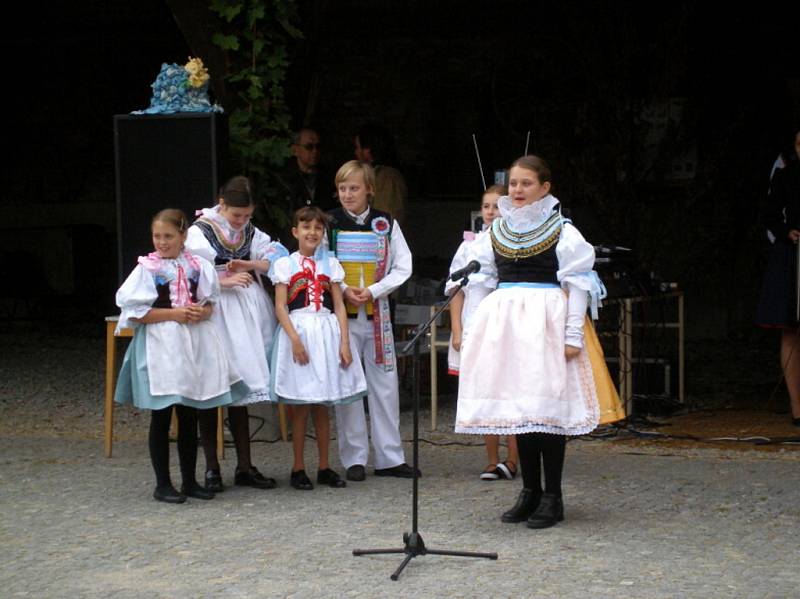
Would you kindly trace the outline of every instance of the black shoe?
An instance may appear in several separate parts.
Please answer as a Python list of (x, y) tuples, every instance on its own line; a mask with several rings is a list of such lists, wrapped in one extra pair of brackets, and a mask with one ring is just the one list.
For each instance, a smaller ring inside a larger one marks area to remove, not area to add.
[(305, 470), (300, 470), (298, 471), (292, 471), (290, 478), (290, 483), (293, 488), (300, 490), (313, 490), (314, 486), (306, 474)]
[(224, 491), (224, 487), (222, 481), (221, 474), (219, 470), (207, 470), (205, 474), (205, 489), (214, 493), (219, 493)]
[(538, 506), (532, 515), (527, 519), (526, 526), (533, 529), (539, 529), (551, 527), (559, 522), (564, 520), (562, 498), (553, 494), (544, 493), (542, 496)]
[(181, 493), (188, 497), (204, 500), (210, 500), (215, 497), (215, 493), (199, 485), (196, 481), (192, 481), (191, 483), (182, 485)]
[(527, 520), (537, 507), (541, 496), (541, 492), (534, 492), (534, 490), (523, 488), (520, 493), (513, 507), (502, 514), (501, 521), (507, 523), (515, 523)]
[(358, 464), (350, 466), (346, 470), (346, 476), (347, 480), (354, 481), (364, 481), (366, 477), (365, 466)]
[(239, 486), (249, 486), (261, 489), (274, 489), (277, 485), (275, 479), (263, 476), (256, 467), (252, 466), (246, 471), (236, 471), (234, 483)]
[[(403, 478), (414, 478), (414, 469), (406, 463), (401, 464), (390, 468), (377, 469), (373, 472), (377, 476), (389, 476)], [(417, 469), (417, 477), (422, 477), (421, 472)]]
[(340, 478), (340, 476), (333, 470), (329, 468), (327, 469), (318, 471), (317, 480), (317, 484), (329, 486), (333, 488), (342, 488), (346, 487), (346, 482)]
[(180, 493), (171, 485), (165, 485), (167, 486), (156, 487), (153, 496), (155, 500), (163, 502), (177, 504), (184, 503), (186, 500), (186, 495)]

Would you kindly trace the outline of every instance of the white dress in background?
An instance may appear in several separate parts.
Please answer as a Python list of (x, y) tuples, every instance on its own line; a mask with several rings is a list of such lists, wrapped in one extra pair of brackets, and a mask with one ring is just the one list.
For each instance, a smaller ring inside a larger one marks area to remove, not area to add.
[[(492, 292), (496, 283), (496, 278), (492, 279), (483, 269), (481, 271), (469, 275), (468, 284), (462, 288), (464, 295), (464, 300), (461, 313), (462, 333), (462, 347), (473, 315), (481, 301)], [(449, 272), (451, 274), (460, 269), (466, 267), (469, 261), (469, 249), (472, 244), (477, 242), (482, 236), (487, 235), (486, 231), (482, 231), (468, 239), (467, 234), (472, 232), (465, 232), (465, 237), (458, 249), (451, 263)], [(448, 349), (448, 370), (450, 374), (458, 375), (460, 370), (460, 352), (453, 347), (451, 338)], [(445, 294), (449, 295), (458, 285), (460, 281), (452, 281), (448, 278), (445, 287)], [(487, 286), (487, 281), (493, 281), (491, 286)]]
[[(276, 326), (276, 321), (272, 302), (261, 284), (260, 277), (256, 276), (254, 281), (247, 287), (221, 288), (219, 304), (212, 314), (211, 320), (218, 329), (226, 350), (235, 368), (251, 391), (249, 395), (232, 405), (239, 406), (269, 400), (269, 389), (270, 375), (268, 356)], [(221, 279), (226, 276), (225, 263), (237, 257), (249, 254), (251, 260), (274, 260), (287, 253), (280, 243), (271, 241), (269, 236), (250, 224), (238, 230), (234, 229), (220, 213), (218, 207), (203, 209), (201, 218), (189, 228), (186, 245), (190, 251), (214, 263)], [(199, 224), (201, 220), (205, 225), (205, 230), (213, 231), (213, 239), (209, 239)], [(248, 227), (252, 227), (252, 238), (247, 242)]]

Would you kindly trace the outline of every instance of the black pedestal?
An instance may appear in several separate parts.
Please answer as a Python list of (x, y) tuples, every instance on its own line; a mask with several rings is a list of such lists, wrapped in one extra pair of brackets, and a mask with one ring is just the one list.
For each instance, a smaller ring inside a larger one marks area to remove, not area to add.
[(215, 113), (180, 113), (171, 115), (114, 115), (114, 124), (117, 218), (118, 262), (120, 283), (135, 266), (137, 257), (153, 251), (150, 233), (150, 225), (153, 215), (165, 208), (180, 208), (192, 222), (195, 210), (216, 204), (219, 187), (230, 174), (227, 167), (228, 147), (227, 122), (223, 115)]

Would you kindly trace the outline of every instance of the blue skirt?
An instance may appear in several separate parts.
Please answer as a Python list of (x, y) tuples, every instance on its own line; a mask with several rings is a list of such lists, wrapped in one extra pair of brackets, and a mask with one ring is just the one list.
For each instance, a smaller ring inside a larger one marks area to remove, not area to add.
[(230, 391), (210, 399), (199, 401), (179, 395), (161, 395), (155, 396), (150, 393), (150, 384), (147, 366), (146, 343), (146, 327), (141, 326), (136, 329), (133, 339), (126, 352), (118, 379), (114, 398), (115, 402), (122, 404), (131, 404), (139, 409), (159, 410), (175, 405), (182, 405), (200, 409), (208, 409), (228, 405), (245, 397), (251, 392), (244, 382), (238, 381), (231, 386)]

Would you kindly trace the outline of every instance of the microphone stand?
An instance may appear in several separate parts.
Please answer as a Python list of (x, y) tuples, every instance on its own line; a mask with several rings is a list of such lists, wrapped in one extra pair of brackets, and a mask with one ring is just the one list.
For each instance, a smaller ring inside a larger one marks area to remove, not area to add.
[[(413, 463), (412, 520), (412, 530), (403, 534), (404, 547), (387, 549), (354, 549), (352, 553), (356, 556), (382, 554), (405, 554), (405, 558), (390, 577), (392, 581), (397, 581), (402, 571), (411, 560), (417, 556), (430, 554), (479, 558), (498, 559), (497, 553), (488, 553), (430, 549), (425, 544), (418, 530), (418, 510), (419, 420), (420, 388), (419, 365), (419, 341), (422, 335), (428, 331), (431, 325), (448, 306), (457, 292), (468, 284), (468, 275), (465, 275), (456, 289), (456, 293), (452, 293), (447, 300), (435, 313), (426, 324), (421, 325), (417, 328), (413, 337), (402, 350), (404, 354), (413, 346)], [(435, 351), (433, 344), (430, 351)]]

